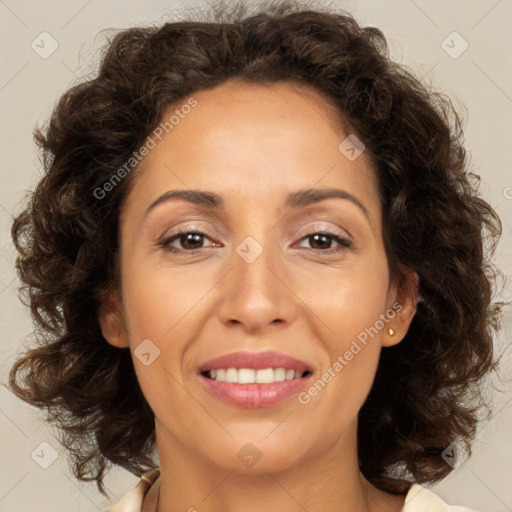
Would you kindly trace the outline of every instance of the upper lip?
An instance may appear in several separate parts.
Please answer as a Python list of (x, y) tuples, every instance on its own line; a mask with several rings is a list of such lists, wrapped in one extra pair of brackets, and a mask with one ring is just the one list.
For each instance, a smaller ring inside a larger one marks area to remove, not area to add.
[(283, 353), (273, 351), (255, 352), (238, 351), (217, 357), (206, 361), (200, 368), (201, 372), (212, 370), (232, 368), (247, 368), (256, 370), (270, 368), (279, 368), (292, 369), (298, 372), (312, 371), (306, 363)]

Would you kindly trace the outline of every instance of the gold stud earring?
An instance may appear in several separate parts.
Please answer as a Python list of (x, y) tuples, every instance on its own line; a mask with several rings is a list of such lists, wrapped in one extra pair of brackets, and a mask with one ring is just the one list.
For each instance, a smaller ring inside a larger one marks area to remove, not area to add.
[(395, 332), (394, 329), (390, 328), (388, 330), (389, 335), (392, 336), (396, 333)]

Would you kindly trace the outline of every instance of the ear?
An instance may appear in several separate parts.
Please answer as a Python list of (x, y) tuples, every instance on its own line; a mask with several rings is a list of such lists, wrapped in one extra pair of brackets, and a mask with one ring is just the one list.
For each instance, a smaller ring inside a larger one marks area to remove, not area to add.
[(394, 311), (394, 317), (390, 314), (386, 313), (386, 315), (389, 319), (382, 332), (382, 346), (386, 347), (395, 345), (402, 341), (408, 330), (417, 309), (417, 304), (420, 299), (419, 292), (419, 278), (418, 274), (408, 267), (400, 263), (399, 267), (401, 275), (399, 279), (390, 286), (387, 303), (388, 308), (386, 312)]
[(129, 341), (122, 311), (121, 302), (117, 292), (108, 292), (101, 298), (98, 314), (98, 318), (103, 336), (108, 343), (116, 347), (121, 348), (129, 347)]

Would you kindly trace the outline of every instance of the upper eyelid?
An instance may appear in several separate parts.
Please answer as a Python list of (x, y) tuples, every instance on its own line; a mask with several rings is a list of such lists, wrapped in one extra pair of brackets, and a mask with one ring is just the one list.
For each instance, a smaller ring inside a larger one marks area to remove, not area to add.
[[(273, 229), (279, 224), (284, 221), (287, 216), (292, 214), (292, 220), (288, 222), (293, 222), (296, 217), (300, 217), (304, 215), (315, 216), (319, 215), (333, 218), (333, 216), (344, 218), (348, 214), (348, 219), (352, 219), (359, 224), (360, 216), (353, 213), (350, 209), (338, 211), (333, 211), (323, 203), (321, 202), (305, 206), (303, 210), (296, 210), (289, 212), (285, 212), (285, 214), (279, 218), (277, 222), (273, 223), (269, 230)], [(187, 203), (187, 209), (181, 215), (185, 217), (191, 217), (190, 222), (206, 222), (221, 226), (221, 230), (225, 232), (233, 232), (224, 216), (219, 214), (220, 212), (205, 211), (203, 207)], [(327, 219), (319, 218), (310, 220), (321, 222), (332, 222)], [(195, 216), (200, 217), (197, 221), (192, 218)], [(373, 226), (369, 226), (373, 231)], [(348, 232), (344, 227), (343, 229)]]
[[(209, 230), (208, 228), (202, 227), (199, 223), (204, 221), (189, 220), (191, 221), (183, 221), (186, 222), (190, 222), (182, 225), (181, 224), (177, 224), (178, 227), (167, 228), (164, 233), (171, 232), (176, 233), (183, 230), (188, 230), (192, 231), (194, 230), (208, 232)], [(308, 231), (312, 229), (317, 229), (321, 230), (324, 229), (328, 230), (339, 229), (347, 233), (347, 235), (352, 236), (350, 232), (346, 228), (339, 226), (333, 227), (329, 227), (325, 228), (317, 226), (308, 227)], [(305, 225), (309, 223), (321, 223), (336, 224), (331, 221), (324, 219), (315, 219), (317, 220), (310, 219), (307, 223), (303, 223), (297, 230), (298, 231)], [(233, 231), (223, 224), (222, 223), (223, 228), (219, 231), (227, 232), (231, 233)], [(277, 225), (275, 224), (270, 228), (272, 229)], [(267, 232), (271, 230), (269, 229)]]

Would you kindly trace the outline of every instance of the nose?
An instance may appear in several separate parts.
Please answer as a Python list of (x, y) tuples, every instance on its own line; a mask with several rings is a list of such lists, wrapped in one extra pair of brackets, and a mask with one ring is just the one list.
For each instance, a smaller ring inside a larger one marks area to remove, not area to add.
[(223, 284), (220, 293), (221, 301), (218, 311), (219, 318), (227, 327), (240, 326), (248, 333), (255, 334), (266, 331), (285, 327), (294, 322), (298, 307), (298, 300), (293, 291), (284, 263), (276, 250), (271, 248), (270, 241), (258, 257), (250, 263), (246, 261), (235, 251), (232, 260), (233, 268), (223, 280)]

